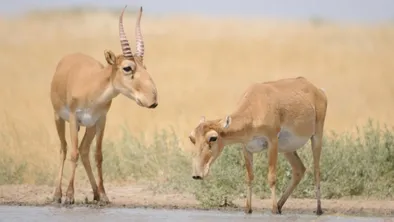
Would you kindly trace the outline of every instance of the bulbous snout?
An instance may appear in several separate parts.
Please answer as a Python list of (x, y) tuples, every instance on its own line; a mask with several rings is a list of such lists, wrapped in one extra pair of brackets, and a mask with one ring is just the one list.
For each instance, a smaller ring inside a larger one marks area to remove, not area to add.
[(158, 103), (156, 102), (154, 103), (150, 106), (147, 108), (153, 109), (157, 107), (158, 105)]
[(197, 180), (202, 180), (208, 175), (209, 171), (209, 165), (207, 164), (201, 164), (201, 163), (200, 159), (196, 159), (193, 161), (192, 178), (192, 179)]
[(141, 106), (146, 108), (153, 109), (157, 107), (158, 105), (157, 93), (155, 89), (152, 93), (139, 93), (136, 95), (136, 99), (135, 99), (137, 104)]

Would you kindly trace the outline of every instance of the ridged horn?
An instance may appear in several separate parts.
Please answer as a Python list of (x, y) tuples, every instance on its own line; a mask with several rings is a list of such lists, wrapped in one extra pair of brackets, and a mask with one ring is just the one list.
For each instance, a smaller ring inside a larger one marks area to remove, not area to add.
[(141, 31), (140, 23), (143, 9), (140, 6), (139, 14), (137, 18), (135, 30), (136, 40), (136, 55), (142, 58), (143, 58), (144, 54), (144, 42), (143, 37)]
[(119, 35), (121, 46), (121, 47), (124, 57), (129, 58), (133, 57), (133, 55), (128, 41), (124, 30), (123, 23), (123, 15), (125, 10), (127, 6), (127, 4), (122, 11), (120, 16), (119, 19)]

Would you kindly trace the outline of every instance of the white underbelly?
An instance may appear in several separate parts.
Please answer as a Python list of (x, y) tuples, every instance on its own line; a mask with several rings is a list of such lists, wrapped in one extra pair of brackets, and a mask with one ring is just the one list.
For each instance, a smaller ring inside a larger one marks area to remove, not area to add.
[(311, 135), (308, 137), (304, 136), (300, 136), (296, 135), (290, 131), (285, 129), (286, 130), (281, 130), (278, 137), (278, 151), (281, 152), (293, 152), (302, 147), (306, 144), (311, 137), (313, 135)]
[(262, 151), (268, 148), (268, 143), (266, 138), (264, 137), (255, 137), (247, 143), (246, 148), (248, 151), (254, 153)]
[[(95, 125), (95, 124), (101, 116), (101, 115), (96, 113), (96, 114), (91, 112), (89, 109), (77, 109), (76, 112), (77, 121), (78, 125), (88, 127)], [(65, 107), (61, 109), (59, 113), (58, 113), (61, 118), (66, 121), (69, 121), (70, 110), (67, 108)]]
[[(312, 135), (308, 137), (303, 136), (305, 137), (298, 136), (293, 133), (289, 130), (282, 128), (278, 135), (278, 152), (291, 152), (295, 151), (305, 145), (308, 141)], [(247, 143), (246, 148), (248, 151), (253, 153), (260, 152), (267, 149), (268, 148), (268, 144), (267, 139), (265, 136), (257, 136), (259, 137), (255, 137)]]

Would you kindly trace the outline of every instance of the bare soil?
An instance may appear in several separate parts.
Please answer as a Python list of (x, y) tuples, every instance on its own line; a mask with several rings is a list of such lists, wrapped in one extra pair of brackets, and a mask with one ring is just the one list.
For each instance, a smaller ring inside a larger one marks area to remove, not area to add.
[[(185, 194), (159, 194), (147, 189), (147, 185), (135, 184), (133, 185), (106, 185), (106, 191), (111, 203), (104, 206), (97, 203), (91, 202), (93, 196), (90, 187), (86, 186), (82, 188), (76, 185), (75, 196), (75, 206), (104, 207), (121, 207), (132, 208), (141, 207), (156, 208), (179, 209), (192, 209), (209, 210), (198, 205), (198, 201), (191, 195)], [(394, 216), (394, 201), (388, 200), (359, 200), (342, 199), (338, 200), (322, 200), (322, 206), (324, 214), (352, 215), (367, 216)], [(61, 204), (54, 204), (51, 199), (54, 187), (29, 185), (4, 185), (0, 187), (0, 205), (51, 206), (61, 206)], [(291, 213), (296, 213), (313, 214), (316, 207), (316, 200), (312, 199), (299, 199), (289, 198), (282, 210), (282, 214)], [(261, 199), (254, 196), (252, 202), (253, 213), (270, 212), (271, 203), (270, 199)], [(243, 211), (245, 198), (241, 198), (233, 202), (235, 206), (229, 207), (219, 207), (214, 210), (230, 210)], [(62, 191), (65, 192), (65, 187)]]

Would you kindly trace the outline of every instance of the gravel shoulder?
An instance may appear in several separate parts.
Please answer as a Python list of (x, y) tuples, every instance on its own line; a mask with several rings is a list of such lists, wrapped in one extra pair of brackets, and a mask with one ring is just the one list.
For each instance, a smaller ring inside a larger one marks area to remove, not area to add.
[[(90, 187), (82, 188), (76, 185), (75, 195), (76, 205), (79, 206), (83, 205), (91, 207), (121, 207), (132, 208), (141, 207), (156, 208), (179, 209), (204, 209), (198, 203), (192, 195), (182, 194), (159, 194), (147, 189), (147, 186), (138, 184), (132, 185), (107, 185), (106, 190), (111, 203), (107, 205), (103, 206), (96, 203), (86, 202), (88, 200), (92, 200), (93, 196)], [(322, 206), (324, 214), (339, 215), (378, 216), (394, 216), (394, 201), (386, 200), (357, 200), (342, 199), (338, 200), (322, 200)], [(46, 186), (24, 185), (4, 185), (0, 187), (0, 205), (7, 205), (47, 206), (63, 206), (60, 204), (56, 204), (51, 201), (53, 187)], [(282, 214), (291, 213), (313, 214), (316, 206), (316, 201), (313, 199), (299, 199), (289, 198), (282, 210)], [(252, 203), (253, 213), (270, 212), (271, 201), (268, 199), (261, 199), (254, 197)], [(214, 209), (216, 210), (230, 210), (243, 211), (245, 200), (241, 198), (233, 202), (236, 206), (228, 207), (220, 207)]]

